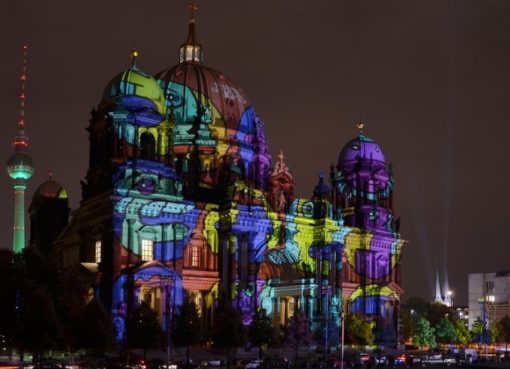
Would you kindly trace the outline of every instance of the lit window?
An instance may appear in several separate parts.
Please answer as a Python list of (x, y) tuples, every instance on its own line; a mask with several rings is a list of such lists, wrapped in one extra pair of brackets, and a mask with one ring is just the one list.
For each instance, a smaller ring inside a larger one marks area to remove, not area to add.
[(192, 246), (191, 251), (191, 266), (194, 267), (198, 267), (199, 265), (199, 247), (197, 246)]
[(147, 239), (142, 239), (141, 248), (141, 257), (143, 261), (149, 261), (153, 260), (153, 240)]
[(100, 240), (95, 242), (95, 261), (96, 263), (100, 263), (101, 261), (101, 242)]

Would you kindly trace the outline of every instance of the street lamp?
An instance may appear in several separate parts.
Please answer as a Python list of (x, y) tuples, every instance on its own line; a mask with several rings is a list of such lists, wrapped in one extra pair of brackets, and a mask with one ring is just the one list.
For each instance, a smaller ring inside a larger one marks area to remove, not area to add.
[(344, 349), (345, 325), (345, 308), (344, 310), (345, 303), (343, 299), (342, 298), (341, 311), (341, 356), (340, 369), (344, 369)]
[(453, 300), (452, 295), (453, 297), (453, 291), (449, 290), (448, 289), (447, 294), (448, 298), (450, 302), (450, 307), (453, 307)]

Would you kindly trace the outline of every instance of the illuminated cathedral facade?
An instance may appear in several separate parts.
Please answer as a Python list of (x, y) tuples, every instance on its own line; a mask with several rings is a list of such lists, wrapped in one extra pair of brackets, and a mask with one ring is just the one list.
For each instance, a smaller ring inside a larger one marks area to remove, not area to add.
[[(71, 219), (54, 242), (53, 247), (64, 266), (72, 267), (80, 264), (96, 276), (95, 293), (113, 313), (119, 340), (123, 339), (126, 315), (138, 304), (146, 300), (159, 315), (164, 328), (173, 312), (177, 312), (187, 293), (195, 301), (205, 329), (212, 326), (217, 308), (229, 304), (238, 309), (245, 324), (249, 324), (255, 311), (262, 307), (276, 326), (285, 325), (297, 310), (305, 311), (315, 329), (326, 320), (340, 326), (342, 306), (346, 312), (361, 313), (373, 322), (377, 341), (397, 343), (399, 339), (400, 260), (403, 241), (399, 234), (399, 219), (393, 208), (393, 174), (379, 145), (364, 134), (362, 125), (358, 126), (359, 134), (342, 148), (336, 165), (327, 176), (321, 175), (310, 199), (294, 196), (294, 181), (281, 151), (276, 159), (270, 155), (262, 121), (245, 95), (227, 75), (203, 65), (202, 47), (197, 38), (194, 18), (190, 22), (187, 40), (180, 47), (179, 62), (153, 76), (139, 67), (133, 50), (131, 66), (108, 82), (97, 108), (93, 110), (88, 129), (90, 145), (89, 167), (82, 185), (82, 202), (71, 214)], [(67, 198), (55, 182), (51, 181), (38, 190), (39, 196), (61, 200), (61, 213), (66, 217)]]

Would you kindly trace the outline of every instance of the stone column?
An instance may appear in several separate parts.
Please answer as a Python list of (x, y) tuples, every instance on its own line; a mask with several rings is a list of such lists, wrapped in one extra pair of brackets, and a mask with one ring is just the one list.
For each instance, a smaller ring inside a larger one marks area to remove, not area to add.
[(127, 260), (127, 264), (128, 266), (133, 262), (132, 257), (132, 255), (134, 251), (134, 219), (130, 219), (128, 218), (126, 219), (127, 227), (127, 247), (128, 251)]
[(272, 297), (272, 301), (273, 317), (273, 326), (278, 327), (279, 323), (279, 299), (276, 297)]
[(232, 301), (233, 290), (232, 292), (233, 285), (237, 278), (237, 274), (235, 257), (238, 250), (238, 242), (237, 235), (233, 233), (229, 235), (228, 254), (228, 264), (229, 268), (228, 283), (228, 301)]
[(223, 303), (229, 300), (226, 298), (229, 294), (229, 258), (229, 234), (220, 234), (219, 247), (219, 257), (220, 291), (220, 301)]

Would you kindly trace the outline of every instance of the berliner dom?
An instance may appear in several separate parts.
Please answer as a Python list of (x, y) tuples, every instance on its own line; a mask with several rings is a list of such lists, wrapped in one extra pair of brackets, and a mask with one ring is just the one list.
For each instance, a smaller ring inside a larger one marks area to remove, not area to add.
[[(263, 308), (276, 328), (285, 325), (298, 310), (305, 312), (315, 331), (327, 323), (332, 327), (341, 325), (342, 311), (360, 313), (373, 322), (377, 342), (388, 344), (399, 342), (400, 258), (404, 243), (399, 234), (400, 219), (395, 211), (393, 199), (394, 175), (380, 145), (365, 134), (366, 127), (358, 124), (359, 134), (345, 145), (339, 144), (339, 158), (328, 174), (321, 173), (308, 198), (295, 196), (294, 180), (282, 150), (274, 160), (270, 155), (263, 122), (244, 91), (226, 74), (205, 65), (206, 49), (201, 43), (193, 12), (184, 43), (175, 47), (175, 66), (164, 66), (155, 74), (143, 69), (143, 56), (133, 49), (129, 66), (110, 80), (91, 115), (88, 131), (90, 146), (88, 170), (82, 182), (82, 199), (69, 222), (50, 244), (65, 268), (81, 266), (95, 276), (92, 288), (114, 315), (119, 342), (124, 339), (126, 316), (145, 300), (156, 311), (163, 327), (168, 327), (169, 311), (178, 311), (186, 294), (196, 303), (203, 327), (211, 330), (217, 308), (228, 304), (238, 309), (245, 324), (249, 324), (255, 312)], [(52, 182), (38, 189), (39, 199), (61, 199), (62, 190)], [(32, 171), (31, 161), (19, 155), (20, 177)], [(60, 214), (65, 217), (67, 202), (61, 201)], [(353, 132), (341, 132), (348, 138)]]

